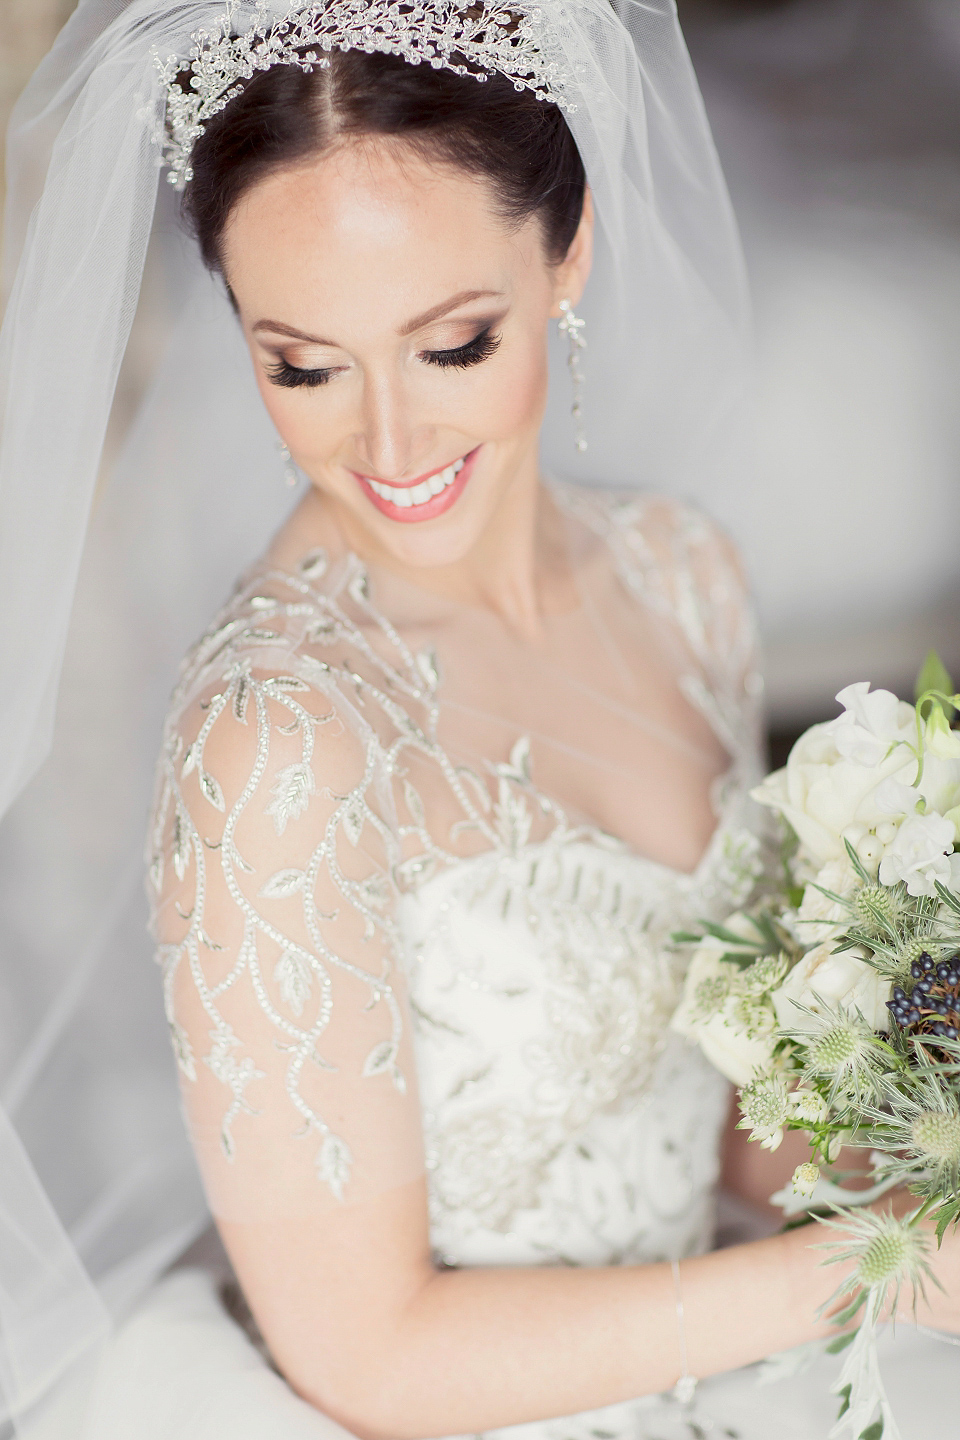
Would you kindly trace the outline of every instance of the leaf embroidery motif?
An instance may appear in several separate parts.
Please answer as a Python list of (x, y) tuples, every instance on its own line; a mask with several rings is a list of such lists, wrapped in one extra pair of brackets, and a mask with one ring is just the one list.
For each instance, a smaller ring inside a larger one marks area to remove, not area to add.
[(249, 681), (246, 675), (241, 675), (234, 697), (233, 707), (234, 715), (239, 723), (246, 724), (249, 695)]
[(299, 818), (307, 808), (310, 796), (315, 792), (315, 781), (312, 769), (303, 762), (298, 762), (280, 770), (271, 790), (271, 801), (265, 812), (273, 818), (277, 836), (283, 835), (288, 821)]
[(225, 811), (225, 803), (221, 787), (214, 777), (205, 771), (201, 771), (199, 781), (202, 793), (211, 804), (221, 812)]
[(340, 627), (336, 620), (331, 617), (323, 617), (307, 629), (306, 636), (308, 643), (326, 645), (334, 643), (340, 634)]
[(498, 802), (493, 809), (498, 834), (505, 848), (511, 853), (515, 853), (527, 843), (531, 831), (532, 819), (527, 805), (523, 797), (514, 793), (505, 779), (500, 779)]
[(306, 877), (304, 871), (294, 868), (289, 868), (277, 872), (267, 880), (258, 892), (260, 897), (269, 898), (286, 898), (302, 889)]
[(327, 553), (322, 547), (308, 553), (300, 563), (300, 572), (306, 579), (311, 580), (322, 578), (327, 569), (328, 563)]
[(190, 849), (188, 836), (183, 821), (182, 813), (178, 807), (175, 813), (173, 829), (173, 864), (178, 880), (183, 881), (190, 859)]
[(193, 1050), (185, 1030), (178, 1022), (174, 1021), (170, 1023), (170, 1031), (176, 1060), (179, 1067), (190, 1081), (196, 1080), (196, 1068)]
[(383, 875), (375, 873), (360, 882), (358, 887), (360, 895), (371, 908), (379, 910), (383, 909), (387, 902), (390, 894), (388, 882)]
[(526, 786), (532, 784), (532, 778), (530, 748), (530, 737), (524, 734), (515, 743), (511, 750), (508, 764), (498, 764), (495, 769), (498, 776), (513, 783)]
[(369, 599), (370, 590), (368, 574), (365, 568), (359, 567), (349, 584), (348, 589), (351, 596), (358, 604), (362, 604)]
[(392, 1071), (396, 1062), (397, 1046), (391, 1041), (383, 1041), (374, 1047), (367, 1056), (362, 1072), (363, 1077), (367, 1078)]
[(427, 686), (428, 690), (432, 693), (436, 690), (440, 682), (440, 673), (439, 664), (436, 652), (432, 647), (419, 652), (415, 658), (417, 669)]
[(268, 678), (264, 683), (264, 688), (303, 692), (308, 691), (310, 687), (298, 677), (289, 675), (282, 675)]
[(150, 866), (150, 880), (156, 892), (160, 892), (163, 884), (164, 864), (163, 852), (158, 852), (154, 856)]
[(296, 1016), (300, 1016), (312, 990), (310, 969), (302, 957), (294, 951), (286, 950), (274, 969), (274, 979), (278, 984), (282, 1000)]
[(317, 1167), (320, 1179), (325, 1182), (338, 1200), (343, 1200), (343, 1188), (349, 1179), (352, 1162), (352, 1154), (346, 1143), (336, 1135), (328, 1134), (320, 1149), (317, 1160)]
[(424, 807), (420, 795), (409, 780), (404, 780), (404, 795), (408, 809), (416, 825), (422, 829), (426, 823)]
[(354, 848), (358, 845), (365, 823), (365, 817), (362, 802), (355, 799), (348, 807), (341, 818), (344, 831), (349, 842)]

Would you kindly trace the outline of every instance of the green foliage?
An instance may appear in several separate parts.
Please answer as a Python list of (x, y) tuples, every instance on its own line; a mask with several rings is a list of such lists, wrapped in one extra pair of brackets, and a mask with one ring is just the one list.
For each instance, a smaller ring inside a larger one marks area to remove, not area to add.
[(948, 1228), (952, 1224), (956, 1225), (960, 1219), (960, 1199), (956, 1199), (944, 1206), (937, 1213), (936, 1231), (938, 1248), (941, 1244)]
[[(915, 684), (915, 701), (919, 703), (931, 691), (939, 692), (943, 695), (952, 695), (954, 690), (953, 681), (936, 651), (931, 649), (928, 653), (917, 676)], [(942, 703), (928, 697), (921, 706), (921, 715), (925, 720), (934, 703)], [(944, 705), (944, 709), (948, 719), (952, 719), (953, 707)]]
[(881, 1440), (884, 1428), (884, 1421), (882, 1417), (876, 1421), (862, 1431), (859, 1440)]

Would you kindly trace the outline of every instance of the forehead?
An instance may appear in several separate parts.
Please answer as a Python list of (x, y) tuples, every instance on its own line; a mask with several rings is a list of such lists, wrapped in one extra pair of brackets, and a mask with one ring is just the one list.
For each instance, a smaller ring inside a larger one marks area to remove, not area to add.
[(273, 174), (247, 192), (232, 213), (223, 239), (226, 275), (243, 311), (266, 306), (298, 326), (316, 309), (336, 318), (348, 312), (360, 320), (404, 318), (464, 289), (504, 290), (509, 295), (539, 261), (540, 237), (536, 220), (516, 228), (499, 215), (490, 183), (452, 167), (434, 164), (403, 145), (353, 141), (302, 167)]

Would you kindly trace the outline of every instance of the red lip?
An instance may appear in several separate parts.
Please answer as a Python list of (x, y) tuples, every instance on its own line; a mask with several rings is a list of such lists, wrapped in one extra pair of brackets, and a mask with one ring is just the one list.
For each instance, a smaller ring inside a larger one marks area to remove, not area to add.
[[(416, 506), (400, 507), (385, 499), (374, 491), (365, 477), (357, 472), (353, 472), (367, 497), (376, 508), (388, 518), (399, 523), (418, 523), (435, 518), (450, 508), (458, 499), (471, 475), (477, 455), (482, 447), (478, 446), (465, 457), (463, 466), (452, 484), (428, 501)], [(446, 464), (397, 487), (399, 489), (409, 489), (445, 469)]]

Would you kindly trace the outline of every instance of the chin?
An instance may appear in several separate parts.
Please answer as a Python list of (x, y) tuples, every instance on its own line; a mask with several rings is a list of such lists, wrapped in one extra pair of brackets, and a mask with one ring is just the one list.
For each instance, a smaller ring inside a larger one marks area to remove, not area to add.
[(350, 512), (376, 539), (379, 546), (408, 567), (437, 568), (461, 562), (481, 540), (507, 488), (496, 474), (490, 474), (490, 455), (484, 456), (486, 445), (478, 445), (447, 465), (396, 487), (353, 472)]

